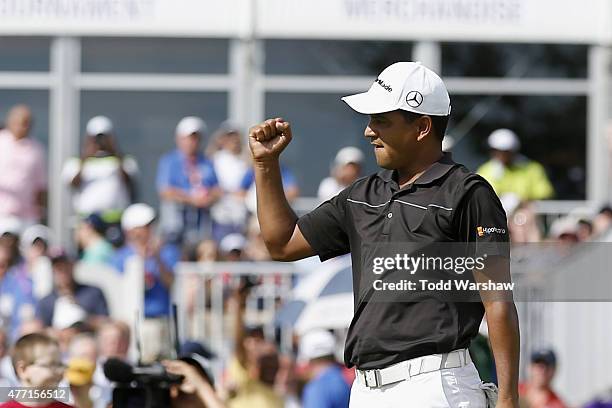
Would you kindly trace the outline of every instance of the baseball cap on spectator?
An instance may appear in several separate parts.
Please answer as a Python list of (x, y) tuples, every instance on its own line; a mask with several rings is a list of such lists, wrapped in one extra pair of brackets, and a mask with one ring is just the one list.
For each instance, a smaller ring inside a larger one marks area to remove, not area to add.
[(241, 131), (241, 127), (236, 123), (230, 120), (225, 120), (227, 121), (222, 122), (218, 129), (218, 132), (224, 134), (236, 133), (240, 133)]
[(336, 155), (334, 161), (335, 165), (345, 165), (351, 163), (360, 164), (364, 161), (364, 156), (363, 152), (359, 149), (350, 145), (339, 150)]
[(209, 360), (202, 356), (196, 353), (192, 353), (188, 355), (181, 355), (178, 359), (187, 363), (191, 365), (197, 369), (199, 373), (203, 376), (210, 385), (214, 387), (214, 377), (212, 374), (212, 368)]
[(447, 116), (451, 113), (450, 96), (442, 80), (435, 72), (418, 62), (397, 62), (384, 69), (373, 83), (367, 92), (346, 96), (342, 98), (353, 110), (363, 114), (375, 114), (389, 112), (397, 110), (404, 110), (424, 115), (441, 116)]
[(99, 214), (95, 213), (92, 213), (83, 219), (83, 222), (90, 225), (98, 234), (102, 234), (106, 231), (107, 225)]
[(237, 233), (233, 233), (225, 236), (220, 242), (219, 247), (222, 252), (227, 253), (234, 251), (242, 251), (246, 245), (246, 238), (241, 234)]
[(188, 136), (199, 133), (204, 133), (207, 127), (205, 122), (201, 118), (193, 116), (187, 116), (180, 120), (176, 127), (176, 135), (181, 137)]
[(552, 367), (556, 366), (557, 361), (556, 356), (553, 350), (549, 349), (545, 349), (539, 350), (534, 351), (531, 355), (531, 363), (542, 363)]
[(21, 231), (23, 227), (22, 222), (18, 218), (14, 217), (4, 217), (0, 219), (0, 236), (7, 234), (10, 234), (19, 237)]
[(29, 247), (33, 245), (37, 240), (42, 240), (44, 243), (49, 244), (52, 234), (50, 228), (44, 225), (40, 224), (36, 224), (26, 228), (21, 235), (20, 242), (25, 247)]
[(54, 309), (52, 321), (52, 327), (56, 329), (62, 330), (70, 328), (80, 322), (84, 322), (87, 318), (87, 313), (83, 308), (67, 296), (59, 296), (54, 304)]
[(121, 225), (123, 230), (127, 231), (134, 228), (147, 226), (154, 221), (156, 216), (155, 211), (151, 206), (143, 203), (135, 203), (126, 208), (121, 217)]
[(301, 337), (299, 347), (299, 359), (303, 361), (307, 361), (323, 357), (332, 356), (335, 354), (336, 346), (336, 341), (334, 336), (329, 331), (321, 329), (317, 329), (308, 332)]
[(89, 136), (106, 135), (112, 134), (114, 130), (113, 123), (108, 117), (104, 116), (95, 116), (89, 120), (86, 126), (86, 132)]
[(520, 142), (516, 134), (512, 131), (508, 129), (497, 129), (490, 134), (488, 138), (488, 147), (494, 150), (517, 152), (520, 148)]
[(553, 222), (550, 228), (550, 236), (555, 238), (559, 238), (566, 235), (576, 235), (578, 231), (578, 223), (576, 219), (572, 217), (567, 216), (565, 217), (559, 218)]

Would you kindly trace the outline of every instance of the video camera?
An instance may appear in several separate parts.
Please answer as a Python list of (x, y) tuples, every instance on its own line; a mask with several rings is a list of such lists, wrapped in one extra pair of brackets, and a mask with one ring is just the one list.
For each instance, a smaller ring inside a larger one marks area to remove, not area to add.
[(170, 407), (170, 386), (183, 382), (183, 376), (168, 373), (162, 365), (158, 363), (151, 365), (133, 366), (121, 360), (112, 358), (104, 363), (104, 374), (111, 381), (116, 383), (113, 393), (113, 408), (165, 408)]

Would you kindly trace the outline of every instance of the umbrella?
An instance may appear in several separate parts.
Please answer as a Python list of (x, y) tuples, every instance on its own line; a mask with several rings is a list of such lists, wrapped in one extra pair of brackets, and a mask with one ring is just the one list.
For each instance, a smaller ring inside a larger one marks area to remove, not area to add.
[(292, 326), (297, 333), (301, 334), (316, 328), (331, 329), (343, 329), (348, 327), (353, 316), (353, 301), (351, 260), (349, 256), (343, 256), (324, 263), (305, 276), (292, 291), (292, 299), (280, 311), (277, 318), (277, 323), (281, 326)]

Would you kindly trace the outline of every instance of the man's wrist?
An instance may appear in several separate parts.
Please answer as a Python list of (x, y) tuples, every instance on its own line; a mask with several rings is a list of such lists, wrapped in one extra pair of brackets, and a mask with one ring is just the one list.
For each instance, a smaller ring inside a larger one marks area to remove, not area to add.
[(519, 393), (515, 392), (506, 391), (502, 389), (500, 389), (498, 395), (498, 401), (511, 402), (517, 402), (518, 400), (518, 394)]
[(255, 170), (267, 170), (274, 167), (278, 167), (279, 165), (279, 159), (278, 155), (273, 157), (267, 158), (254, 160), (253, 163)]

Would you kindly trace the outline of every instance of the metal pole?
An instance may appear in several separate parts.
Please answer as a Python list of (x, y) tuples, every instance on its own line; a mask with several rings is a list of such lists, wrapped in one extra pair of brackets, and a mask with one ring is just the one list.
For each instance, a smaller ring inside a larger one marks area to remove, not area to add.
[(69, 245), (71, 241), (69, 233), (68, 218), (70, 214), (70, 195), (68, 190), (61, 180), (61, 172), (63, 165), (69, 157), (76, 155), (78, 151), (79, 95), (73, 83), (80, 70), (80, 39), (69, 37), (58, 37), (53, 39), (51, 47), (51, 66), (52, 84), (50, 96), (49, 181), (49, 206), (48, 215), (50, 227), (55, 231), (58, 241), (65, 246)]
[(598, 45), (593, 45), (589, 47), (588, 60), (588, 70), (589, 88), (587, 108), (587, 169), (587, 187), (586, 192), (587, 200), (592, 201), (597, 208), (610, 200), (609, 149), (606, 133), (606, 128), (610, 113), (610, 106), (608, 93), (610, 89), (610, 76), (609, 67), (612, 60), (610, 47)]

